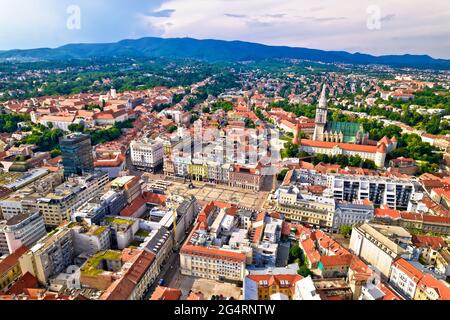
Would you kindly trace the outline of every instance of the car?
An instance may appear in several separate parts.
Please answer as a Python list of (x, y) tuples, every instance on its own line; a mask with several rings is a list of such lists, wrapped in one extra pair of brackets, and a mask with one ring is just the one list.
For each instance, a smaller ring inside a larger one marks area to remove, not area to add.
[(159, 286), (164, 286), (165, 284), (165, 280), (164, 279), (160, 279), (158, 283)]

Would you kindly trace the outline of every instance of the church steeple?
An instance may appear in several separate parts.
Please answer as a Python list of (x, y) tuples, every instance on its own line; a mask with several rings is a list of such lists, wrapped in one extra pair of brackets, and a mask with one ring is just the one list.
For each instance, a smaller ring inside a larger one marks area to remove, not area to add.
[(323, 141), (323, 137), (327, 120), (327, 112), (328, 114), (327, 106), (326, 85), (324, 85), (322, 91), (319, 101), (319, 103), (318, 107), (316, 111), (315, 126), (315, 130), (313, 140)]
[(323, 86), (323, 87), (319, 101), (319, 108), (323, 109), (327, 109), (327, 101), (326, 88), (327, 88), (325, 83)]

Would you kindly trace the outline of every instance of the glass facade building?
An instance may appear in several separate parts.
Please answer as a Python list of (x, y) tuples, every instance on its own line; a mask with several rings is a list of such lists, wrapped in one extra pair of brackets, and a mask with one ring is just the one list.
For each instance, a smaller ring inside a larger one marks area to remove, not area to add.
[(91, 140), (89, 135), (81, 134), (70, 134), (72, 135), (65, 136), (60, 139), (60, 145), (62, 154), (64, 170), (64, 176), (67, 177), (74, 175), (80, 175), (86, 172), (94, 172), (94, 162), (92, 149)]

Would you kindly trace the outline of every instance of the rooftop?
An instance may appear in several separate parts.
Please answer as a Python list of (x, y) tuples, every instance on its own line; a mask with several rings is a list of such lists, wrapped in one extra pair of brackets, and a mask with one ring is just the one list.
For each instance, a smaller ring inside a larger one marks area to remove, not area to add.
[(117, 261), (121, 261), (122, 252), (118, 251), (109, 250), (107, 251), (99, 252), (86, 261), (84, 265), (82, 266), (81, 271), (82, 274), (92, 276), (100, 274), (106, 271), (102, 267), (103, 261), (112, 260)]

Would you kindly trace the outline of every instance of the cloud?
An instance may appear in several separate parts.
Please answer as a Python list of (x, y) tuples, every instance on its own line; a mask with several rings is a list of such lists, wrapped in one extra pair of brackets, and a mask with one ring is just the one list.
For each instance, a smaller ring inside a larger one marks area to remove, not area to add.
[(162, 17), (166, 18), (171, 17), (175, 10), (171, 9), (167, 9), (165, 10), (153, 11), (153, 12), (147, 15), (147, 16), (154, 17)]
[(226, 13), (224, 14), (226, 17), (237, 18), (246, 18), (249, 16), (240, 14), (234, 14)]

